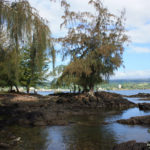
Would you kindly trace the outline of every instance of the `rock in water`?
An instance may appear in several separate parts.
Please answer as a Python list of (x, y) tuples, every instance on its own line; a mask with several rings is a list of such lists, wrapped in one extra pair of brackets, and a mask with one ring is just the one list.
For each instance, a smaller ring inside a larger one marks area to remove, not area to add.
[(146, 115), (148, 116), (142, 116), (132, 117), (129, 119), (122, 119), (117, 121), (118, 123), (132, 125), (150, 125), (150, 115)]
[(150, 150), (148, 144), (146, 143), (136, 143), (136, 141), (128, 141), (128, 142), (115, 145), (112, 150)]

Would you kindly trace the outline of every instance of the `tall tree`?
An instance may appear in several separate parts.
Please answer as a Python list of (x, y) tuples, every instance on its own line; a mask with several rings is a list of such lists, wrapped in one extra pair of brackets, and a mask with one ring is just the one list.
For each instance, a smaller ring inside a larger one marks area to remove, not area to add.
[(65, 9), (64, 16), (61, 17), (64, 19), (62, 26), (68, 29), (67, 36), (57, 39), (62, 45), (62, 49), (64, 57), (70, 55), (71, 57), (71, 61), (69, 65), (65, 68), (63, 73), (61, 77), (62, 79), (66, 77), (73, 77), (77, 79), (72, 81), (76, 84), (80, 85), (87, 91), (93, 91), (95, 85), (101, 83), (105, 79), (109, 79), (109, 76), (113, 74), (115, 70), (123, 64), (122, 56), (124, 49), (124, 43), (128, 41), (128, 36), (124, 33), (126, 32), (124, 22), (124, 10), (119, 17), (109, 12), (107, 8), (105, 8), (100, 0), (90, 0), (89, 3), (91, 5), (95, 8), (95, 13), (87, 12), (78, 12), (70, 11), (70, 6), (67, 2), (63, 0), (62, 5)]
[(26, 90), (28, 94), (30, 90), (31, 85), (32, 87), (36, 87), (36, 85), (40, 83), (48, 77), (46, 76), (48, 71), (48, 61), (46, 53), (43, 53), (42, 60), (40, 65), (38, 65), (37, 60), (37, 59), (35, 56), (34, 58), (36, 58), (36, 60), (33, 59), (34, 51), (34, 48), (33, 50), (31, 46), (30, 48), (24, 47), (26, 48), (22, 48), (21, 53), (21, 57), (22, 57), (20, 65), (20, 80), (19, 80), (21, 85), (26, 87)]
[(12, 52), (11, 47), (13, 47), (13, 51), (15, 51), (12, 59), (13, 59), (14, 64), (15, 68), (14, 73), (14, 82), (16, 86), (19, 84), (20, 66), (19, 68), (20, 62), (20, 51), (24, 46), (29, 45), (31, 52), (32, 58), (31, 56), (32, 62), (32, 66), (35, 66), (35, 62), (38, 67), (40, 73), (44, 60), (43, 57), (46, 52), (50, 57), (51, 55), (54, 63), (55, 59), (55, 51), (53, 47), (52, 46), (52, 42), (51, 33), (46, 20), (39, 16), (39, 15), (36, 9), (32, 7), (31, 6), (27, 0), (19, 0), (12, 2), (1, 0), (0, 3), (0, 26), (4, 28), (5, 32), (8, 35), (10, 48), (7, 48), (7, 51), (11, 50)]

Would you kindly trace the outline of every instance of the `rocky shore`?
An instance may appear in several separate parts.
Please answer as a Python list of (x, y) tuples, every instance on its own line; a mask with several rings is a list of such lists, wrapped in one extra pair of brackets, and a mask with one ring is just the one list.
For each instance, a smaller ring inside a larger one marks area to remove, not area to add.
[(7, 125), (15, 124), (24, 125), (38, 126), (55, 125), (65, 125), (70, 123), (70, 122), (66, 120), (69, 115), (78, 115), (86, 113), (86, 114), (99, 113), (100, 110), (107, 109), (126, 109), (130, 107), (134, 107), (135, 105), (134, 103), (130, 102), (122, 97), (121, 95), (112, 93), (104, 92), (96, 92), (93, 97), (87, 93), (83, 94), (69, 94), (71, 93), (65, 94), (63, 93), (50, 95), (48, 96), (35, 95), (31, 94), (30, 95), (24, 94), (15, 94), (17, 93), (11, 94), (0, 94), (0, 127)]
[(135, 125), (149, 125), (150, 127), (150, 115), (146, 116), (142, 116), (132, 117), (130, 119), (126, 119), (118, 120), (117, 122), (122, 124)]
[(139, 103), (138, 105), (140, 110), (146, 110), (144, 111), (149, 110), (150, 110), (150, 103)]
[(129, 141), (127, 142), (115, 145), (112, 150), (149, 150), (150, 148), (150, 144), (144, 143), (136, 143), (136, 141)]
[[(117, 122), (122, 124), (135, 125), (145, 125), (150, 126), (150, 115), (146, 115), (148, 116), (140, 116), (132, 117), (128, 119), (126, 119), (118, 120)], [(150, 103), (139, 103), (138, 106), (140, 110), (146, 111), (150, 111)]]
[(130, 95), (125, 97), (130, 97), (137, 98), (135, 97), (140, 98), (146, 98), (146, 99), (150, 98), (150, 94), (148, 93), (139, 93), (135, 95)]

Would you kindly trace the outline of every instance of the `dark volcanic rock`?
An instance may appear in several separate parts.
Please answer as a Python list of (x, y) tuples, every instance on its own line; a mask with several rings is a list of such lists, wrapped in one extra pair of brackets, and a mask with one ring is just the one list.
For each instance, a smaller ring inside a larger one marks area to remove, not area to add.
[[(4, 118), (0, 120), (0, 126), (15, 124), (26, 125), (38, 126), (53, 125), (64, 125), (68, 124), (67, 119), (66, 119), (68, 116), (73, 114), (77, 115), (84, 114), (95, 114), (101, 110), (104, 109), (126, 109), (130, 107), (134, 107), (135, 105), (134, 103), (130, 102), (122, 97), (121, 95), (112, 93), (104, 92), (96, 92), (93, 97), (87, 93), (82, 94), (78, 94), (64, 93), (49, 95), (51, 96), (45, 96), (23, 95), (19, 96), (19, 94), (11, 95), (0, 95), (0, 98), (3, 103), (3, 104), (0, 108), (0, 116), (4, 116)], [(29, 99), (30, 101), (27, 100)]]
[(3, 150), (11, 148), (10, 147), (10, 145), (5, 143), (0, 143), (0, 150)]
[(149, 97), (150, 99), (150, 94), (148, 93), (139, 93), (135, 95), (126, 96), (129, 97), (133, 97), (144, 98), (148, 98)]
[(98, 108), (96, 109), (105, 108), (109, 109), (116, 108), (125, 108), (134, 107), (135, 105), (134, 103), (130, 102), (126, 99), (124, 99), (121, 95), (113, 93), (105, 92), (96, 92), (94, 96), (89, 95), (88, 93), (80, 94), (61, 94), (56, 96), (58, 96), (58, 100), (55, 102), (60, 105), (63, 104), (64, 104), (64, 107), (71, 107), (72, 109), (77, 107), (82, 109), (83, 108)]
[(144, 110), (150, 110), (150, 103), (140, 103), (138, 104), (139, 108), (139, 109)]
[(127, 108), (131, 107), (136, 106), (135, 104), (122, 97), (120, 94), (105, 92), (99, 92), (95, 93), (95, 96), (101, 99), (104, 105), (104, 107), (109, 108)]
[(148, 143), (136, 143), (136, 141), (129, 141), (129, 142), (118, 144), (114, 146), (112, 150), (149, 150), (149, 148), (147, 144)]
[(132, 117), (130, 119), (126, 119), (118, 120), (117, 122), (122, 124), (135, 125), (150, 125), (150, 115), (146, 116), (142, 116)]

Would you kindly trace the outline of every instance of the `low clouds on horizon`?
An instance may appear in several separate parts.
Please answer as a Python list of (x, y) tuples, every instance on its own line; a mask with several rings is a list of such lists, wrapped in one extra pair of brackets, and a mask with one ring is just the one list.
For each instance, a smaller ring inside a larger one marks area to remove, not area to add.
[(115, 75), (116, 76), (112, 76), (111, 79), (150, 79), (150, 70), (135, 70), (133, 71), (129, 70), (131, 71), (127, 70), (125, 71), (117, 71)]

